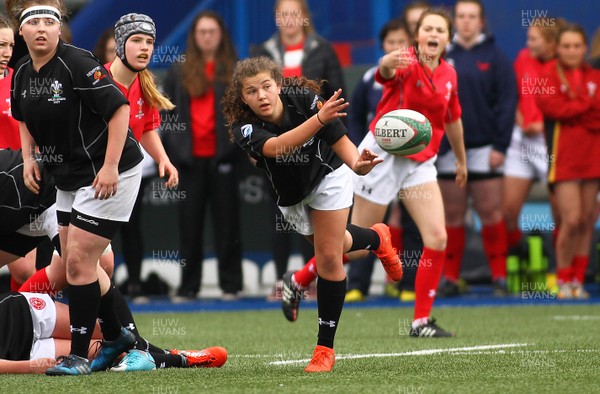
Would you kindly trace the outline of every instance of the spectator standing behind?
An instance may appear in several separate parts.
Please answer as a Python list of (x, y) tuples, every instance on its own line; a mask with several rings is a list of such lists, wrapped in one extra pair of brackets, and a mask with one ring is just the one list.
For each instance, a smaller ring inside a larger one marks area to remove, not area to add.
[[(367, 70), (355, 88), (350, 103), (348, 121), (349, 137), (354, 144), (358, 146), (369, 130), (369, 125), (376, 114), (377, 106), (382, 96), (383, 86), (374, 79), (378, 66), (374, 66)], [(362, 302), (369, 291), (374, 264), (375, 254), (370, 254), (365, 258), (354, 261), (350, 264), (348, 274), (348, 292), (346, 296), (346, 302)], [(394, 19), (386, 23), (381, 30), (379, 36), (381, 47), (385, 54), (397, 49), (409, 47), (411, 41), (409, 32), (403, 21), (399, 19)], [(400, 225), (400, 209), (397, 201), (393, 201), (391, 205), (393, 214), (390, 216), (396, 218), (395, 225), (389, 223), (393, 245), (400, 253), (402, 249), (400, 246), (402, 235)], [(395, 283), (388, 281), (392, 289), (395, 289)]]
[(589, 65), (596, 69), (600, 69), (600, 27), (598, 27), (593, 35), (590, 47), (590, 52), (589, 56), (590, 58)]
[(113, 61), (116, 55), (116, 46), (114, 36), (114, 28), (111, 27), (104, 30), (98, 39), (93, 50), (93, 54), (99, 59), (102, 64), (105, 64)]
[[(319, 81), (324, 80), (321, 90), (321, 96), (328, 100), (337, 89), (345, 89), (341, 67), (337, 57), (330, 43), (315, 32), (307, 2), (306, 0), (277, 0), (274, 7), (275, 21), (278, 31), (270, 38), (259, 46), (252, 49), (252, 56), (266, 56), (274, 60), (282, 69), (283, 78), (303, 76), (307, 78)], [(281, 280), (287, 269), (293, 237), (298, 239), (302, 255), (305, 262), (314, 255), (313, 246), (293, 232), (279, 231), (288, 227), (274, 202), (272, 206), (274, 231), (272, 247), (278, 282), (271, 297), (276, 297), (278, 293), (276, 289), (281, 288)], [(265, 184), (271, 197), (275, 200), (270, 180), (266, 180)]]
[(414, 40), (417, 24), (420, 18), (422, 13), (431, 7), (428, 1), (422, 0), (416, 0), (406, 5), (400, 18), (402, 19), (405, 24), (408, 28), (410, 34), (411, 40)]
[(10, 96), (11, 82), (14, 70), (7, 65), (12, 56), (15, 43), (14, 36), (14, 32), (7, 20), (0, 16), (0, 149), (8, 149), (17, 150), (21, 147), (19, 131), (19, 123), (12, 116), (11, 109)]
[[(543, 115), (536, 102), (536, 95), (543, 94), (542, 90), (546, 89), (544, 82), (540, 75), (544, 65), (555, 57), (559, 26), (562, 22), (555, 18), (540, 18), (533, 21), (527, 32), (527, 47), (520, 51), (514, 64), (519, 97), (515, 126), (512, 134), (511, 143), (507, 151), (503, 185), (502, 207), (508, 233), (508, 242), (509, 248), (519, 247), (522, 236), (518, 221), (518, 217), (532, 185), (535, 180), (546, 181), (548, 166), (546, 143), (544, 136), (544, 120)], [(554, 199), (551, 193), (550, 198), (554, 210)]]
[(501, 207), (503, 166), (514, 123), (517, 95), (515, 76), (510, 61), (495, 44), (492, 36), (484, 32), (485, 21), (483, 4), (478, 0), (458, 0), (454, 10), (456, 33), (448, 50), (447, 61), (455, 67), (461, 92), (460, 101), (463, 111), (464, 133), (469, 179), (466, 189), (458, 188), (454, 182), (455, 158), (452, 152), (448, 151), (448, 141), (443, 142), (437, 162), (441, 190), (443, 195), (448, 239), (444, 272), (445, 281), (440, 288), (440, 295), (454, 295), (458, 293), (458, 282), (465, 245), (465, 217), (467, 210), (468, 194), (472, 196), (474, 208), (482, 222), (482, 235), (484, 250), (490, 265), (495, 294), (500, 295), (506, 294), (506, 272), (507, 238)]
[(542, 77), (547, 79), (550, 94), (537, 96), (538, 104), (546, 120), (546, 129), (550, 155), (548, 182), (554, 190), (560, 219), (560, 226), (556, 242), (557, 278), (560, 289), (558, 295), (558, 299), (588, 298), (589, 294), (583, 288), (596, 215), (597, 195), (600, 188), (600, 97), (598, 90), (600, 83), (600, 72), (590, 67), (585, 61), (587, 42), (585, 31), (579, 25), (566, 25), (560, 29), (557, 48), (557, 60), (547, 63), (542, 72)]
[[(213, 11), (203, 11), (195, 17), (188, 33), (185, 61), (172, 67), (164, 79), (164, 90), (177, 107), (167, 115), (162, 125), (164, 145), (171, 159), (180, 172), (181, 189), (186, 192), (186, 198), (179, 203), (180, 213), (181, 261), (185, 261), (181, 268), (181, 284), (177, 292), (178, 300), (196, 298), (199, 292), (202, 278), (202, 262), (204, 258), (204, 221), (209, 211), (212, 217), (220, 288), (223, 293), (223, 299), (235, 299), (242, 288), (242, 282), (238, 172), (238, 162), (243, 153), (229, 139), (229, 133), (219, 104), (230, 81), (236, 61), (236, 54), (228, 32), (221, 17)], [(186, 130), (179, 133), (173, 130)]]

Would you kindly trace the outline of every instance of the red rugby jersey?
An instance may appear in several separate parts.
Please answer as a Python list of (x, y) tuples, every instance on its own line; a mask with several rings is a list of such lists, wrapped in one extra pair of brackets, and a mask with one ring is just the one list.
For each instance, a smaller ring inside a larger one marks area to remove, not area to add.
[(9, 148), (13, 150), (18, 150), (21, 146), (19, 130), (19, 122), (12, 117), (11, 106), (10, 93), (13, 70), (8, 68), (8, 73), (4, 78), (0, 79), (0, 149)]
[[(126, 97), (130, 104), (130, 116), (129, 125), (137, 141), (140, 141), (143, 133), (152, 130), (158, 129), (160, 125), (160, 115), (157, 109), (151, 106), (150, 104), (143, 96), (139, 79), (139, 75), (138, 74), (129, 89), (128, 89), (115, 80), (115, 83)], [(110, 69), (111, 63), (107, 63), (105, 66), (111, 76)]]
[(440, 65), (432, 72), (428, 67), (418, 63), (413, 53), (413, 61), (406, 69), (397, 69), (394, 77), (388, 80), (383, 78), (378, 69), (375, 76), (375, 80), (384, 86), (383, 94), (377, 108), (377, 113), (369, 127), (370, 132), (374, 132), (376, 123), (384, 114), (397, 109), (410, 109), (421, 113), (430, 121), (432, 128), (432, 137), (430, 143), (423, 151), (405, 157), (418, 162), (424, 162), (438, 153), (441, 140), (444, 134), (445, 123), (451, 123), (458, 120), (462, 112), (458, 97), (456, 70), (443, 59), (440, 59)]
[(514, 64), (514, 68), (517, 79), (517, 83), (519, 95), (518, 109), (522, 115), (523, 122), (522, 127), (525, 130), (530, 123), (544, 121), (543, 115), (536, 101), (536, 96), (543, 94), (548, 94), (549, 87), (546, 79), (541, 77), (544, 63), (532, 56), (527, 48), (520, 50)]

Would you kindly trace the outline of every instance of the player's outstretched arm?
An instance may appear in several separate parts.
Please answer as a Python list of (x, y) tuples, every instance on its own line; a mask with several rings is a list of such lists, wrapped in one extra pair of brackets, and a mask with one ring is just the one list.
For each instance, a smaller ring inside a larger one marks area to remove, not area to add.
[(273, 158), (285, 151), (291, 151), (290, 148), (294, 149), (300, 147), (320, 130), (326, 124), (335, 119), (347, 116), (347, 112), (343, 112), (350, 104), (340, 97), (342, 90), (338, 89), (332, 96), (323, 106), (316, 115), (314, 115), (298, 126), (276, 137), (271, 138), (266, 141), (263, 147), (263, 156)]
[(372, 168), (383, 161), (382, 159), (378, 159), (378, 156), (368, 149), (364, 149), (360, 154), (355, 146), (345, 134), (343, 137), (339, 139), (336, 143), (332, 145), (332, 148), (337, 155), (342, 159), (342, 161), (358, 175), (365, 175), (370, 172)]

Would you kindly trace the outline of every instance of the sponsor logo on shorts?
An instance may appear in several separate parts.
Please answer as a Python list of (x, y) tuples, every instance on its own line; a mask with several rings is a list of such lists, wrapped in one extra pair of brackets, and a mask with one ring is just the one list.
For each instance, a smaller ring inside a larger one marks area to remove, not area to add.
[(79, 220), (86, 222), (92, 225), (97, 226), (100, 224), (92, 219), (88, 219), (81, 217), (83, 216), (77, 215), (76, 219)]
[(42, 299), (37, 297), (33, 297), (29, 299), (29, 302), (32, 307), (37, 310), (43, 310), (46, 306), (46, 302)]

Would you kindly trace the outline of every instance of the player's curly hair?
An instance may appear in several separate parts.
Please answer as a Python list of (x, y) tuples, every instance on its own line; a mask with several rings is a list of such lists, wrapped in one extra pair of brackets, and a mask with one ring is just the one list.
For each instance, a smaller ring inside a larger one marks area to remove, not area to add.
[(247, 79), (255, 76), (260, 73), (266, 73), (270, 75), (275, 82), (283, 87), (299, 87), (308, 89), (316, 94), (320, 92), (323, 81), (310, 80), (305, 77), (299, 77), (283, 78), (281, 68), (271, 59), (262, 55), (261, 57), (251, 58), (240, 61), (235, 68), (231, 85), (228, 87), (222, 100), (223, 110), (225, 116), (226, 122), (229, 127), (230, 137), (233, 140), (232, 128), (235, 123), (242, 122), (254, 123), (261, 121), (258, 117), (242, 99), (242, 92), (243, 82)]
[(19, 18), (23, 11), (28, 8), (32, 6), (44, 5), (48, 6), (52, 6), (58, 9), (61, 15), (61, 18), (65, 18), (68, 14), (67, 9), (65, 5), (63, 0), (5, 0), (5, 7), (9, 16), (9, 20), (14, 29), (18, 29), (20, 24), (19, 23)]

